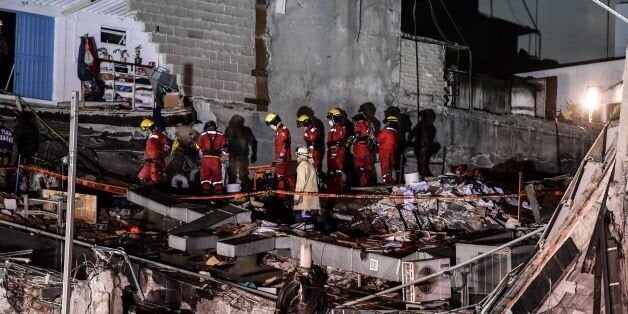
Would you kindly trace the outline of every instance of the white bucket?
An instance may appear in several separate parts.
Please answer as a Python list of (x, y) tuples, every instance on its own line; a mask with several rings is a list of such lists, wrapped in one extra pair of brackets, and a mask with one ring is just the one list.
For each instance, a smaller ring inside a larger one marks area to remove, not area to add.
[(405, 183), (408, 184), (412, 184), (421, 182), (420, 181), (420, 176), (418, 172), (414, 172), (412, 173), (408, 173), (404, 174)]
[(229, 193), (237, 193), (241, 191), (241, 184), (235, 183), (233, 184), (227, 184), (226, 187), (226, 192)]

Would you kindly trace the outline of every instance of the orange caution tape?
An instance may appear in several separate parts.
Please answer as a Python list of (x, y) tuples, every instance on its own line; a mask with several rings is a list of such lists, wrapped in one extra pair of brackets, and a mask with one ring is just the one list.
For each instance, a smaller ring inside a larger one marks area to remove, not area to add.
[[(98, 190), (108, 193), (122, 195), (126, 195), (128, 190), (126, 187), (111, 185), (85, 179), (80, 178), (76, 178), (76, 183), (80, 185), (84, 186)], [(68, 180), (67, 176), (39, 167), (25, 165), (21, 165), (18, 167), (0, 167), (0, 169), (7, 170), (14, 170), (21, 169), (29, 171), (36, 172), (53, 177), (63, 180)]]
[[(476, 195), (452, 196), (430, 195), (407, 196), (403, 195), (375, 194), (337, 194), (325, 193), (297, 192), (281, 190), (264, 190), (266, 191), (245, 192), (220, 195), (186, 196), (184, 195), (172, 195), (180, 200), (216, 200), (237, 198), (255, 196), (265, 194), (271, 194), (299, 196), (316, 196), (320, 198), (353, 199), (380, 199), (409, 200), (413, 199), (418, 200), (467, 200), (488, 199), (511, 198), (527, 195), (525, 193), (517, 194), (498, 194)], [(120, 186), (111, 185), (80, 178), (76, 178), (76, 182), (81, 185), (112, 194), (123, 195), (127, 194), (128, 188)], [(26, 170), (40, 173), (64, 180), (68, 180), (67, 176), (38, 167), (22, 165), (19, 168)], [(0, 167), (3, 170), (15, 170), (19, 167)]]

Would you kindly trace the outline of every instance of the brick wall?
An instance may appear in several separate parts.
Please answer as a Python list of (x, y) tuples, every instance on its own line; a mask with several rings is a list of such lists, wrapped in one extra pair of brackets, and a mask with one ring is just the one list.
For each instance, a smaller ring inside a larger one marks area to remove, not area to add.
[(143, 23), (151, 41), (157, 44), (159, 53), (163, 56), (162, 60), (171, 67), (173, 73), (178, 75), (178, 81), (185, 93), (192, 96), (201, 96), (224, 101), (242, 102), (245, 97), (254, 97), (255, 90), (254, 79), (251, 75), (251, 70), (255, 68), (254, 45), (255, 9), (253, 0), (134, 0), (129, 2), (132, 10), (137, 11), (136, 18)]
[[(444, 79), (445, 55), (445, 47), (441, 45), (423, 42), (418, 42), (419, 58), (420, 86), (421, 99), (428, 97), (435, 103), (442, 104), (445, 91), (446, 83)], [(415, 43), (413, 40), (402, 38), (401, 46), (400, 96), (402, 103), (404, 98), (408, 99), (416, 97), (416, 64)]]

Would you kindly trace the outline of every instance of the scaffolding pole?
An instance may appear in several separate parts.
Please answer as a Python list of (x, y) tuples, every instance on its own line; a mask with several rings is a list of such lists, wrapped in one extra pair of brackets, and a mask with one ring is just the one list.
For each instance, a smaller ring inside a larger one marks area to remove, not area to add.
[(62, 313), (70, 314), (70, 306), (72, 286), (71, 284), (72, 258), (74, 227), (75, 194), (76, 174), (77, 150), (78, 114), (78, 92), (74, 91), (71, 95), (70, 124), (69, 159), (67, 201), (64, 249), (63, 272), (62, 307)]

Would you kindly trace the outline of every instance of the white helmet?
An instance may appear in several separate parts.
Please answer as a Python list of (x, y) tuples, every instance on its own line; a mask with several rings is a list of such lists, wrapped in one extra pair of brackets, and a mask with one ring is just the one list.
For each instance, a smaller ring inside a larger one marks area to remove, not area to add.
[(296, 155), (298, 156), (302, 156), (309, 157), (309, 152), (307, 148), (305, 147), (298, 147), (296, 151)]

